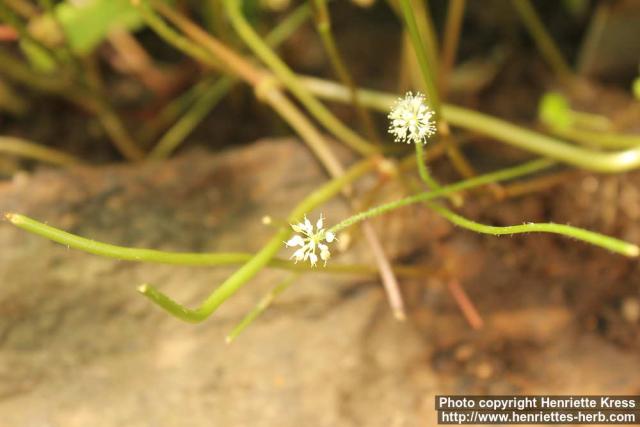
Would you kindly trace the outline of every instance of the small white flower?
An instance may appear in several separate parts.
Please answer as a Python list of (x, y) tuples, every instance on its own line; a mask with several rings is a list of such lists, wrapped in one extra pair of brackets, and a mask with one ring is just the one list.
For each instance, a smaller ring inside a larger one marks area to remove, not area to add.
[(436, 132), (436, 125), (433, 117), (435, 113), (426, 105), (424, 95), (417, 93), (414, 96), (411, 92), (407, 92), (404, 98), (399, 98), (396, 102), (388, 116), (390, 120), (390, 124), (388, 132), (395, 136), (395, 142), (418, 143), (426, 144), (428, 138)]
[(319, 249), (319, 258), (326, 264), (331, 255), (328, 246), (322, 242), (330, 243), (337, 239), (332, 231), (324, 231), (323, 224), (324, 219), (322, 215), (316, 223), (315, 232), (313, 225), (305, 216), (304, 221), (297, 224), (291, 224), (291, 226), (296, 233), (301, 233), (295, 235), (284, 244), (288, 247), (299, 247), (291, 257), (297, 262), (309, 260), (312, 266), (316, 266), (318, 260), (318, 256), (315, 249)]

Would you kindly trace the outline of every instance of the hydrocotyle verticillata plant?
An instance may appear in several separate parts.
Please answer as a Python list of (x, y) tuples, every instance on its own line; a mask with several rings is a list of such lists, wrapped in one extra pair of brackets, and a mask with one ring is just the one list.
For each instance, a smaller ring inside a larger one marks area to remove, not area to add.
[[(458, 226), (480, 233), (496, 235), (535, 232), (559, 234), (589, 243), (629, 257), (638, 257), (638, 246), (618, 239), (568, 225), (548, 223), (530, 223), (501, 227), (480, 224), (453, 211), (446, 204), (446, 198), (460, 197), (463, 191), (536, 173), (550, 167), (557, 161), (592, 170), (614, 172), (636, 168), (640, 163), (640, 148), (633, 146), (620, 153), (602, 152), (572, 145), (561, 140), (470, 110), (448, 104), (438, 89), (443, 83), (437, 81), (437, 41), (423, 42), (420, 29), (433, 29), (428, 17), (416, 20), (412, 2), (405, 0), (399, 2), (404, 29), (409, 33), (423, 83), (410, 86), (422, 89), (426, 94), (410, 92), (393, 102), (396, 97), (362, 90), (350, 78), (342, 79), (347, 88), (302, 77), (279, 57), (275, 49), (276, 43), (263, 40), (244, 16), (247, 6), (242, 1), (225, 0), (220, 3), (230, 26), (247, 49), (243, 51), (227, 42), (219, 27), (207, 31), (165, 2), (154, 0), (137, 0), (130, 4), (136, 13), (135, 28), (144, 22), (163, 40), (203, 66), (207, 80), (217, 73), (226, 73), (220, 90), (212, 91), (214, 99), (219, 99), (235, 81), (242, 81), (253, 88), (257, 98), (277, 112), (308, 146), (329, 173), (331, 179), (299, 203), (287, 218), (288, 226), (281, 226), (256, 254), (234, 253), (175, 253), (110, 245), (73, 235), (18, 214), (8, 214), (7, 218), (16, 226), (68, 246), (95, 254), (120, 259), (190, 265), (242, 265), (221, 284), (196, 308), (185, 307), (149, 284), (138, 287), (141, 293), (170, 313), (185, 321), (198, 322), (205, 320), (222, 304), (265, 267), (285, 268), (303, 274), (320, 270), (327, 272), (372, 272), (371, 266), (338, 265), (332, 262), (332, 246), (338, 235), (356, 224), (405, 206), (420, 203)], [(448, 132), (449, 125), (487, 135), (497, 140), (545, 157), (517, 166), (482, 175), (473, 175), (452, 184), (440, 184), (425, 165), (426, 148), (430, 154), (436, 151), (432, 141)], [(319, 99), (346, 100), (357, 104), (354, 108), (366, 107), (383, 111), (389, 119), (388, 132), (396, 142), (414, 145), (415, 155), (407, 158), (413, 163), (424, 186), (421, 190), (405, 172), (398, 172), (388, 145), (378, 145), (359, 135), (330, 111)], [(407, 181), (410, 195), (365, 209), (351, 184), (373, 172), (377, 172), (382, 184), (390, 178)], [(66, 89), (57, 86), (55, 77), (21, 67), (11, 58), (5, 62), (1, 54), (0, 59), (10, 66), (0, 70), (16, 80), (60, 94)], [(352, 215), (327, 227), (325, 217), (312, 216), (313, 211), (336, 196), (345, 196), (353, 210)], [(347, 168), (341, 164), (314, 123), (318, 123), (361, 158)], [(316, 1), (316, 15), (330, 55), (337, 65), (336, 40), (329, 25), (326, 4)], [(132, 149), (115, 115), (109, 116), (108, 106), (98, 111), (123, 147), (130, 147), (128, 158), (137, 159), (143, 156), (139, 148)], [(269, 302), (293, 282), (295, 275), (277, 286), (230, 336), (235, 336), (267, 306)], [(151, 156), (158, 158), (169, 156), (186, 133), (181, 131), (171, 138), (163, 139)], [(304, 8), (296, 19), (287, 23), (279, 34), (287, 33), (305, 17)], [(284, 246), (289, 248), (291, 262), (275, 258)], [(81, 95), (80, 85), (74, 83), (74, 101)], [(545, 29), (538, 24), (534, 28), (537, 35)], [(212, 102), (206, 101), (204, 110), (211, 108)], [(71, 53), (77, 45), (72, 37)], [(68, 164), (66, 157), (56, 164)], [(290, 97), (296, 98), (300, 105), (291, 102)], [(204, 117), (198, 106), (197, 117)], [(251, 51), (255, 58), (241, 52)]]
[[(197, 322), (204, 320), (249, 280), (272, 259), (283, 245), (299, 247), (292, 256), (296, 261), (308, 261), (314, 267), (319, 259), (315, 249), (320, 251), (319, 260), (328, 261), (330, 253), (324, 242), (332, 243), (337, 233), (362, 221), (408, 205), (420, 202), (430, 202), (440, 197), (473, 187), (516, 177), (538, 170), (549, 165), (547, 161), (533, 163), (460, 182), (431, 191), (424, 192), (375, 207), (347, 218), (332, 227), (325, 229), (323, 216), (318, 220), (315, 229), (306, 214), (340, 192), (341, 188), (371, 170), (376, 164), (371, 160), (353, 166), (346, 174), (321, 187), (300, 203), (290, 216), (292, 231), (283, 226), (264, 247), (220, 286), (195, 310), (183, 306), (149, 285), (142, 285), (138, 290), (171, 314), (186, 321)], [(430, 205), (434, 210), (457, 225), (479, 232), (498, 235), (532, 232), (544, 232), (564, 235), (596, 245), (627, 256), (636, 257), (639, 252), (638, 246), (601, 234), (562, 224), (528, 224), (506, 227), (485, 226), (466, 219), (439, 205)], [(97, 253), (96, 244), (74, 239), (71, 235), (40, 224), (21, 215), (9, 214), (8, 219), (16, 225), (30, 231), (38, 233), (64, 244), (72, 244), (77, 248)], [(405, 116), (406, 135), (418, 135), (417, 120), (428, 110), (417, 108), (412, 110), (415, 117)], [(118, 257), (120, 249), (108, 246), (111, 257)], [(291, 231), (302, 233), (290, 238)], [(399, 108), (407, 108), (400, 101)], [(159, 251), (155, 256), (163, 256)]]

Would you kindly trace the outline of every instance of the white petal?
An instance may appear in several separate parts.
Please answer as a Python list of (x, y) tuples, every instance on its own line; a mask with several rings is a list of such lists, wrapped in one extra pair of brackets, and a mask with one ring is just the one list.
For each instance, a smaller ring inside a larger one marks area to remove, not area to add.
[(314, 253), (309, 253), (309, 256), (310, 262), (312, 266), (316, 266), (318, 258), (317, 257)]
[(299, 249), (295, 251), (291, 258), (294, 258), (296, 263), (301, 260), (305, 259), (304, 248), (299, 248)]
[(285, 241), (285, 245), (288, 247), (297, 246), (303, 246), (304, 244), (304, 240), (301, 236), (297, 235), (294, 235), (293, 237), (286, 242)]
[(317, 229), (319, 230), (323, 228), (323, 218), (322, 213), (319, 219), (316, 224)]
[(299, 233), (305, 232), (304, 231), (302, 222), (298, 224), (291, 224), (292, 229), (296, 232)]
[(310, 235), (313, 234), (313, 227), (310, 221), (305, 216), (304, 221), (303, 230)]
[(335, 235), (333, 232), (329, 231), (328, 230), (325, 234), (325, 236), (324, 240), (329, 243), (333, 242), (335, 239)]
[(320, 254), (320, 258), (324, 261), (326, 262), (330, 257), (331, 255), (329, 250), (327, 249), (323, 250), (321, 250)]

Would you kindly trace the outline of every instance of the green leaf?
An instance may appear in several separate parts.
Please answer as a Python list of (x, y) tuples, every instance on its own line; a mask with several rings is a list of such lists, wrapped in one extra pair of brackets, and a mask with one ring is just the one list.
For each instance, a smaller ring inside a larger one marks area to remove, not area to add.
[(67, 40), (74, 52), (83, 54), (89, 52), (102, 42), (111, 30), (118, 28), (133, 30), (142, 27), (142, 19), (135, 7), (131, 5), (130, 0), (93, 0), (84, 3), (80, 6), (66, 2), (62, 3), (57, 7), (55, 12), (64, 29)]

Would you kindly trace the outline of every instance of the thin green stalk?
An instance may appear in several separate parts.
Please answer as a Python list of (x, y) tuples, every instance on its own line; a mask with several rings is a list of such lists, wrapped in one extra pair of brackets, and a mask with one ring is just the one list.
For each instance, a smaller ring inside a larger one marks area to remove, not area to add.
[(182, 142), (201, 122), (209, 113), (218, 102), (223, 98), (234, 83), (234, 79), (225, 75), (219, 79), (216, 83), (203, 92), (193, 105), (163, 136), (149, 154), (147, 158), (156, 159), (161, 159), (169, 157)]
[(311, 11), (308, 4), (304, 3), (291, 12), (270, 31), (265, 38), (265, 40), (269, 46), (275, 47), (281, 45), (284, 41), (288, 40), (293, 33), (311, 17)]
[(440, 101), (434, 79), (434, 74), (428, 56), (427, 50), (420, 35), (411, 3), (411, 0), (400, 0), (400, 3), (406, 27), (411, 39), (418, 62), (420, 67), (427, 92), (428, 97), (427, 101), (436, 114), (436, 120), (440, 120)]
[(269, 293), (265, 295), (251, 311), (240, 321), (226, 337), (226, 342), (230, 343), (234, 340), (249, 326), (261, 315), (263, 314), (276, 298), (292, 285), (299, 276), (299, 274), (292, 274), (273, 288)]
[(371, 117), (368, 111), (359, 103), (357, 92), (357, 87), (353, 78), (341, 55), (334, 37), (332, 29), (331, 21), (327, 4), (327, 0), (312, 0), (314, 5), (316, 27), (324, 47), (325, 51), (329, 58), (337, 78), (349, 89), (351, 97), (351, 101), (361, 123), (369, 138), (373, 141), (379, 141), (379, 137), (376, 131)]
[[(481, 233), (494, 235), (513, 234), (531, 232), (544, 232), (563, 235), (587, 242), (592, 244), (629, 257), (637, 257), (640, 253), (640, 248), (636, 245), (598, 233), (566, 225), (550, 223), (535, 224), (531, 223), (514, 226), (499, 227), (480, 224), (463, 217), (436, 203), (428, 203), (429, 207), (456, 225)], [(332, 227), (329, 231), (336, 233), (359, 222), (401, 207), (420, 202), (428, 202), (438, 197), (463, 189), (477, 186), (479, 181), (484, 184), (497, 182), (534, 171), (549, 166), (549, 161), (542, 160), (528, 163), (520, 166), (473, 178), (433, 191), (421, 193), (375, 207), (346, 219)]]
[(540, 52), (547, 62), (558, 76), (563, 77), (571, 77), (572, 72), (570, 67), (552, 38), (547, 31), (542, 21), (529, 0), (512, 0), (515, 7), (522, 21), (529, 31), (530, 35), (534, 40)]
[[(436, 83), (436, 73), (438, 68), (437, 61), (436, 47), (430, 48), (428, 43), (426, 48), (422, 41), (411, 2), (411, 0), (400, 0), (403, 15), (422, 74), (428, 94), (428, 101), (435, 113), (435, 118), (438, 123), (438, 128), (441, 136), (447, 148), (447, 154), (457, 171), (464, 177), (468, 177), (474, 174), (473, 169), (462, 153), (452, 141), (448, 126), (445, 119), (442, 115), (441, 100)], [(430, 16), (426, 8), (420, 12), (423, 17), (425, 29), (424, 33), (428, 35), (435, 34)], [(463, 202), (459, 199), (458, 203)]]
[(622, 134), (610, 132), (600, 132), (589, 130), (581, 129), (571, 126), (567, 128), (551, 126), (549, 129), (550, 132), (560, 137), (568, 139), (587, 146), (609, 149), (616, 149), (635, 148), (640, 147), (640, 135)]
[[(425, 151), (422, 144), (416, 143), (415, 146), (416, 162), (419, 175), (421, 179), (429, 189), (433, 190), (437, 190), (443, 187), (441, 186), (431, 175), (425, 161)], [(452, 203), (456, 206), (460, 206), (463, 204), (463, 200), (460, 194), (449, 194), (447, 196)]]
[(71, 155), (16, 137), (0, 136), (0, 152), (16, 155), (60, 166), (69, 166), (81, 163), (81, 160)]
[(365, 155), (376, 153), (378, 149), (343, 124), (299, 82), (297, 76), (289, 68), (272, 50), (253, 29), (245, 19), (241, 11), (242, 1), (238, 0), (225, 0), (226, 9), (232, 25), (238, 34), (252, 50), (274, 73), (282, 82), (310, 112), (321, 123), (340, 140), (360, 154)]
[(172, 28), (152, 10), (147, 1), (137, 1), (132, 3), (137, 9), (143, 18), (146, 24), (150, 26), (157, 34), (177, 49), (196, 59), (202, 63), (217, 70), (224, 70), (224, 68), (217, 59), (212, 56), (203, 48), (197, 44), (192, 43), (190, 40), (178, 33)]
[[(501, 119), (468, 109), (448, 104), (444, 104), (442, 112), (443, 118), (450, 124), (490, 137), (507, 144), (534, 153), (557, 160), (564, 163), (588, 170), (605, 173), (619, 173), (629, 171), (640, 167), (640, 147), (616, 152), (603, 152), (579, 147), (561, 140), (513, 124)], [(308, 89), (321, 98), (344, 102), (348, 102), (348, 90), (339, 84), (317, 78), (303, 77), (302, 81)], [(397, 98), (396, 95), (373, 91), (360, 89), (360, 98), (363, 104), (383, 112), (388, 112)]]
[(167, 103), (154, 118), (152, 122), (144, 123), (142, 128), (138, 133), (138, 139), (142, 141), (144, 146), (148, 146), (152, 141), (156, 140), (162, 131), (167, 129), (178, 120), (180, 116), (197, 102), (201, 94), (210, 90), (217, 80), (215, 76), (210, 76), (201, 79)]
[[(250, 280), (263, 268), (264, 268), (282, 247), (282, 243), (292, 234), (290, 228), (283, 227), (247, 262), (222, 283), (214, 292), (210, 294), (198, 308), (190, 309), (181, 305), (149, 285), (145, 284), (137, 288), (141, 293), (176, 317), (188, 322), (201, 322), (211, 315), (216, 309)], [(342, 189), (353, 181), (369, 171), (375, 166), (375, 162), (372, 158), (360, 162), (351, 168), (343, 175), (330, 181), (312, 193), (296, 206), (288, 218), (288, 222), (294, 223), (300, 220), (302, 216), (339, 193)]]
[(425, 192), (414, 195), (398, 200), (383, 204), (352, 216), (331, 227), (330, 231), (337, 233), (341, 230), (362, 221), (385, 213), (398, 208), (412, 204), (428, 201), (468, 189), (478, 187), (484, 185), (507, 180), (526, 175), (545, 169), (553, 165), (553, 161), (546, 159), (542, 159), (529, 162), (518, 166), (479, 176), (445, 186), (433, 191)]
[(443, 40), (443, 44), (440, 65), (438, 74), (439, 92), (444, 100), (449, 88), (449, 83), (450, 73), (452, 72), (457, 52), (466, 2), (466, 0), (450, 0), (449, 2)]
[[(434, 70), (439, 69), (439, 41), (433, 23), (432, 14), (431, 16), (429, 0), (412, 0), (412, 8), (415, 18), (418, 30), (424, 43), (425, 51), (430, 62), (430, 67)], [(435, 83), (435, 75), (432, 75)]]
[(521, 225), (507, 226), (492, 226), (478, 223), (459, 215), (448, 209), (436, 203), (432, 203), (428, 206), (436, 212), (454, 224), (467, 229), (480, 233), (494, 235), (509, 235), (521, 233), (540, 232), (556, 234), (574, 238), (609, 250), (630, 257), (637, 257), (640, 252), (640, 248), (636, 245), (598, 233), (583, 229), (567, 225), (551, 223), (526, 223)]
[[(4, 215), (12, 224), (26, 231), (73, 249), (108, 258), (129, 261), (188, 266), (225, 266), (243, 264), (250, 260), (254, 254), (248, 253), (203, 253), (171, 252), (140, 248), (132, 248), (104, 243), (69, 233), (20, 214), (11, 213)], [(334, 264), (324, 267), (322, 272), (342, 274), (376, 274), (377, 270), (367, 265), (338, 265)], [(269, 261), (268, 266), (272, 268), (303, 272), (311, 270), (311, 267), (306, 264), (296, 264), (291, 261), (276, 258)]]

